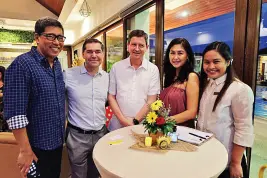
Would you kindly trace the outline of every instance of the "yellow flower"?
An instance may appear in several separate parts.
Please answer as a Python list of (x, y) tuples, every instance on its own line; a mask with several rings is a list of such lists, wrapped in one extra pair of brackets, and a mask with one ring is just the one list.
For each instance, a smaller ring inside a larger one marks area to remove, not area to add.
[(158, 116), (157, 115), (155, 112), (149, 112), (146, 117), (147, 122), (150, 124), (155, 123)]
[(160, 100), (158, 100), (156, 101), (151, 104), (151, 109), (154, 111), (160, 110), (158, 109), (163, 106), (163, 102)]

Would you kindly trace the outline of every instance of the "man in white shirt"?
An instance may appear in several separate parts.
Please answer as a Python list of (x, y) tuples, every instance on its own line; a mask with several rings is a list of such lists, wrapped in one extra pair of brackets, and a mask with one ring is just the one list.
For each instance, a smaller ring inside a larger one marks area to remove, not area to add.
[(68, 121), (66, 137), (66, 143), (72, 171), (72, 178), (98, 178), (99, 174), (94, 164), (92, 157), (92, 153), (94, 146), (99, 139), (107, 133), (105, 111), (105, 104), (107, 100), (109, 77), (107, 73), (99, 68), (104, 58), (104, 46), (98, 39), (86, 39), (83, 45), (83, 57), (85, 60), (85, 65), (67, 69), (64, 74), (66, 90), (68, 102)]
[(143, 57), (148, 47), (147, 41), (148, 37), (146, 33), (142, 30), (134, 30), (129, 34), (128, 41), (128, 51), (131, 55), (127, 58), (114, 64), (110, 72), (110, 82), (108, 98), (109, 103), (114, 114), (109, 124), (109, 129), (110, 131), (118, 129), (127, 126), (136, 125), (140, 123), (149, 110), (149, 105), (155, 101), (160, 91), (160, 86), (159, 71), (156, 65), (155, 65), (148, 60)]

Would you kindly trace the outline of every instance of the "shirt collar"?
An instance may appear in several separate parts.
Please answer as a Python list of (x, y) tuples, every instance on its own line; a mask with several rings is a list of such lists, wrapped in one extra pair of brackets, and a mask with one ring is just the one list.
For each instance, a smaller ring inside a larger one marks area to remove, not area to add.
[(227, 75), (228, 74), (224, 74), (224, 75), (214, 80), (213, 79), (209, 79), (210, 82), (214, 82), (217, 86), (223, 83), (224, 82), (225, 82)]
[[(34, 58), (39, 61), (41, 62), (45, 62), (43, 63), (47, 62), (47, 61), (46, 57), (39, 53), (39, 51), (38, 51), (36, 46), (32, 46), (31, 48), (31, 52)], [(54, 61), (57, 61), (58, 59), (58, 57), (56, 57), (55, 56)]]
[[(82, 65), (80, 69), (80, 73), (83, 74), (87, 74), (87, 71), (84, 65)], [(104, 70), (103, 72), (103, 70), (99, 68), (99, 69), (95, 76), (99, 75), (103, 75)]]
[[(148, 68), (148, 60), (147, 59), (143, 57), (141, 66), (138, 68), (143, 68), (147, 70)], [(127, 68), (130, 67), (132, 67), (130, 61), (130, 57), (129, 57), (125, 59), (127, 64)]]

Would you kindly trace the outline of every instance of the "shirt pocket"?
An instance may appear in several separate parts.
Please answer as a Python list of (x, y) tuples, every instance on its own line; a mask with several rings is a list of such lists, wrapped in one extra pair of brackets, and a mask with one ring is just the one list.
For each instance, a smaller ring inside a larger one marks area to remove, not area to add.
[(107, 100), (107, 95), (108, 91), (104, 89), (102, 91), (101, 88), (98, 89), (95, 89), (94, 93), (94, 97), (98, 99), (103, 99)]
[(227, 97), (223, 98), (222, 99), (217, 105), (217, 107), (214, 113), (214, 117), (217, 117), (216, 123), (218, 124), (222, 124), (227, 125), (231, 124), (232, 120), (231, 102), (231, 101), (232, 100)]
[(102, 82), (98, 83), (98, 85), (94, 87), (94, 93), (93, 93), (95, 98), (100, 99), (104, 99), (105, 101), (107, 100), (108, 88), (108, 84), (104, 83), (100, 83)]
[(117, 95), (126, 97), (130, 95), (132, 88), (131, 89), (132, 83), (130, 83), (130, 81), (124, 83), (120, 81), (118, 81), (117, 86)]

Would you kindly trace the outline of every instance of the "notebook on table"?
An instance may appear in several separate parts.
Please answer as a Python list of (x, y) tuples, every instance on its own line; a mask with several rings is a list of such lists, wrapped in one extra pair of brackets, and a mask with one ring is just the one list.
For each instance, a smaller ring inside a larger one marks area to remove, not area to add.
[(181, 140), (198, 146), (202, 144), (208, 140), (213, 137), (213, 135), (212, 133), (204, 132), (190, 128), (181, 126), (177, 126), (176, 131), (176, 135), (177, 133), (178, 140)]

